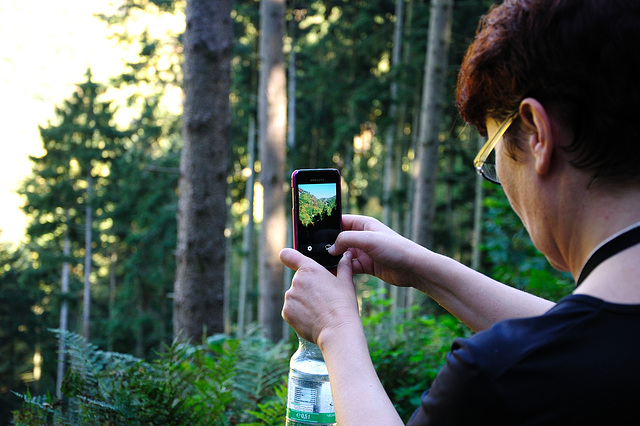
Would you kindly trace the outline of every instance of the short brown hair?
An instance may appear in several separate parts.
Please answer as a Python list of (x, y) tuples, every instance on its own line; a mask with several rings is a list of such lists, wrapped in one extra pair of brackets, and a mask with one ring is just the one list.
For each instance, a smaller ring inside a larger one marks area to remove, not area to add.
[(475, 39), (468, 49), (459, 72), (456, 99), (458, 109), (463, 119), (485, 134), (487, 116), (499, 120), (518, 109), (520, 100), (531, 96), (556, 112), (574, 132), (575, 138), (565, 151), (572, 153), (573, 166), (593, 170), (596, 176), (638, 180), (640, 176), (640, 126), (637, 122), (640, 108), (640, 0), (507, 0), (495, 6), (481, 19)]

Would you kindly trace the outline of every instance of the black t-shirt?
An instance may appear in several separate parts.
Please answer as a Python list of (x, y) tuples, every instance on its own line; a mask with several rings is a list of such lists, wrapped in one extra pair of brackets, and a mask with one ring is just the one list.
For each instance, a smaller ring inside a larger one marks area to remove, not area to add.
[(596, 424), (604, 425), (637, 424), (640, 419), (640, 305), (613, 304), (585, 295), (572, 295), (566, 297), (543, 316), (503, 321), (486, 330), (466, 339), (455, 339), (445, 365), (438, 374), (430, 389), (423, 394), (421, 407), (414, 413), (408, 425), (513, 425)]

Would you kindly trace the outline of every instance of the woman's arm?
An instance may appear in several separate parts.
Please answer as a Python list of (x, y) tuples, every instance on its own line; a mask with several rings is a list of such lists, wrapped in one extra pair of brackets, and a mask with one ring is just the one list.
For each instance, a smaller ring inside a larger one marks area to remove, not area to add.
[(296, 271), (290, 289), (286, 292), (283, 316), (302, 338), (317, 343), (321, 349), (328, 368), (337, 422), (340, 426), (378, 425), (383, 426), (402, 425), (401, 420), (380, 382), (369, 355), (367, 343), (361, 321), (353, 282), (351, 254), (347, 252), (340, 262), (335, 276), (312, 260), (292, 249), (285, 249), (279, 254), (284, 264)]
[(383, 426), (404, 425), (402, 421), (381, 383), (374, 368), (368, 349), (367, 343), (361, 322), (352, 326), (345, 326), (332, 330), (325, 330), (318, 341), (328, 368), (336, 414), (336, 421), (338, 425), (343, 426), (378, 425)]
[(472, 329), (478, 331), (490, 327), (493, 323), (505, 319), (540, 315), (552, 307), (554, 303), (503, 284), (473, 270), (452, 259), (433, 252), (401, 236), (375, 219), (369, 217), (353, 215), (343, 215), (343, 231), (338, 237), (335, 244), (330, 250), (333, 255), (349, 251), (353, 254), (353, 273), (366, 273), (377, 277), (393, 285), (414, 287), (431, 297)]
[(541, 315), (550, 309), (555, 303), (514, 288), (492, 279), (450, 258), (423, 249), (417, 252), (414, 260), (417, 279), (413, 286), (428, 295), (473, 330), (478, 331), (491, 327), (494, 323), (505, 319), (518, 318)]

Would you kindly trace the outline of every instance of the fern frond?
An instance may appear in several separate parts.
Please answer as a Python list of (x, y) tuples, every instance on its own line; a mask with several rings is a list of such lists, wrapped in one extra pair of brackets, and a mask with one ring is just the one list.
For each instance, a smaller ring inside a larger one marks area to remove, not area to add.
[(48, 424), (53, 419), (53, 424), (60, 424), (60, 416), (58, 411), (60, 407), (61, 402), (52, 400), (49, 394), (37, 396), (32, 396), (28, 389), (26, 394), (22, 394), (12, 391), (12, 393), (22, 399), (24, 403), (20, 410), (13, 412), (13, 424), (20, 426)]
[(255, 327), (242, 340), (220, 335), (208, 337), (201, 345), (174, 344), (151, 363), (129, 355), (102, 351), (77, 334), (52, 330), (60, 339), (64, 339), (69, 366), (63, 385), (64, 401), (53, 401), (48, 397), (22, 396), (26, 403), (16, 417), (18, 424), (122, 424), (215, 425), (223, 426), (279, 418), (274, 424), (282, 424), (286, 395), (286, 376), (289, 352), (284, 344), (273, 344)]
[(285, 343), (274, 344), (266, 338), (260, 330), (254, 327), (249, 329), (246, 336), (240, 343), (237, 365), (235, 371), (233, 394), (234, 402), (233, 406), (240, 421), (246, 422), (251, 420), (253, 416), (250, 412), (246, 411), (245, 407), (255, 407), (274, 395), (274, 388), (285, 383), (288, 366), (288, 359)]
[(260, 421), (239, 424), (238, 426), (279, 426), (285, 423), (285, 418), (287, 399), (287, 385), (280, 385), (275, 387), (275, 395), (267, 400), (266, 402), (258, 405), (258, 410), (250, 410), (249, 412), (253, 417)]

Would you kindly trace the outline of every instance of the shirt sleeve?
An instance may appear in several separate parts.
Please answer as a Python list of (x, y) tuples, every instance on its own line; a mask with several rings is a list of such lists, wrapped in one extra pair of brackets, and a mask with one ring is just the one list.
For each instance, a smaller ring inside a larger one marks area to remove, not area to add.
[(490, 387), (490, 382), (472, 355), (466, 339), (457, 339), (452, 343), (452, 348), (446, 358), (446, 362), (436, 377), (431, 388), (424, 393), (421, 398), (421, 405), (414, 413), (409, 421), (407, 426), (419, 426), (434, 425), (443, 426), (450, 425), (481, 424), (483, 419), (490, 424), (495, 424), (495, 419), (487, 418), (487, 413), (496, 411), (496, 399)]

